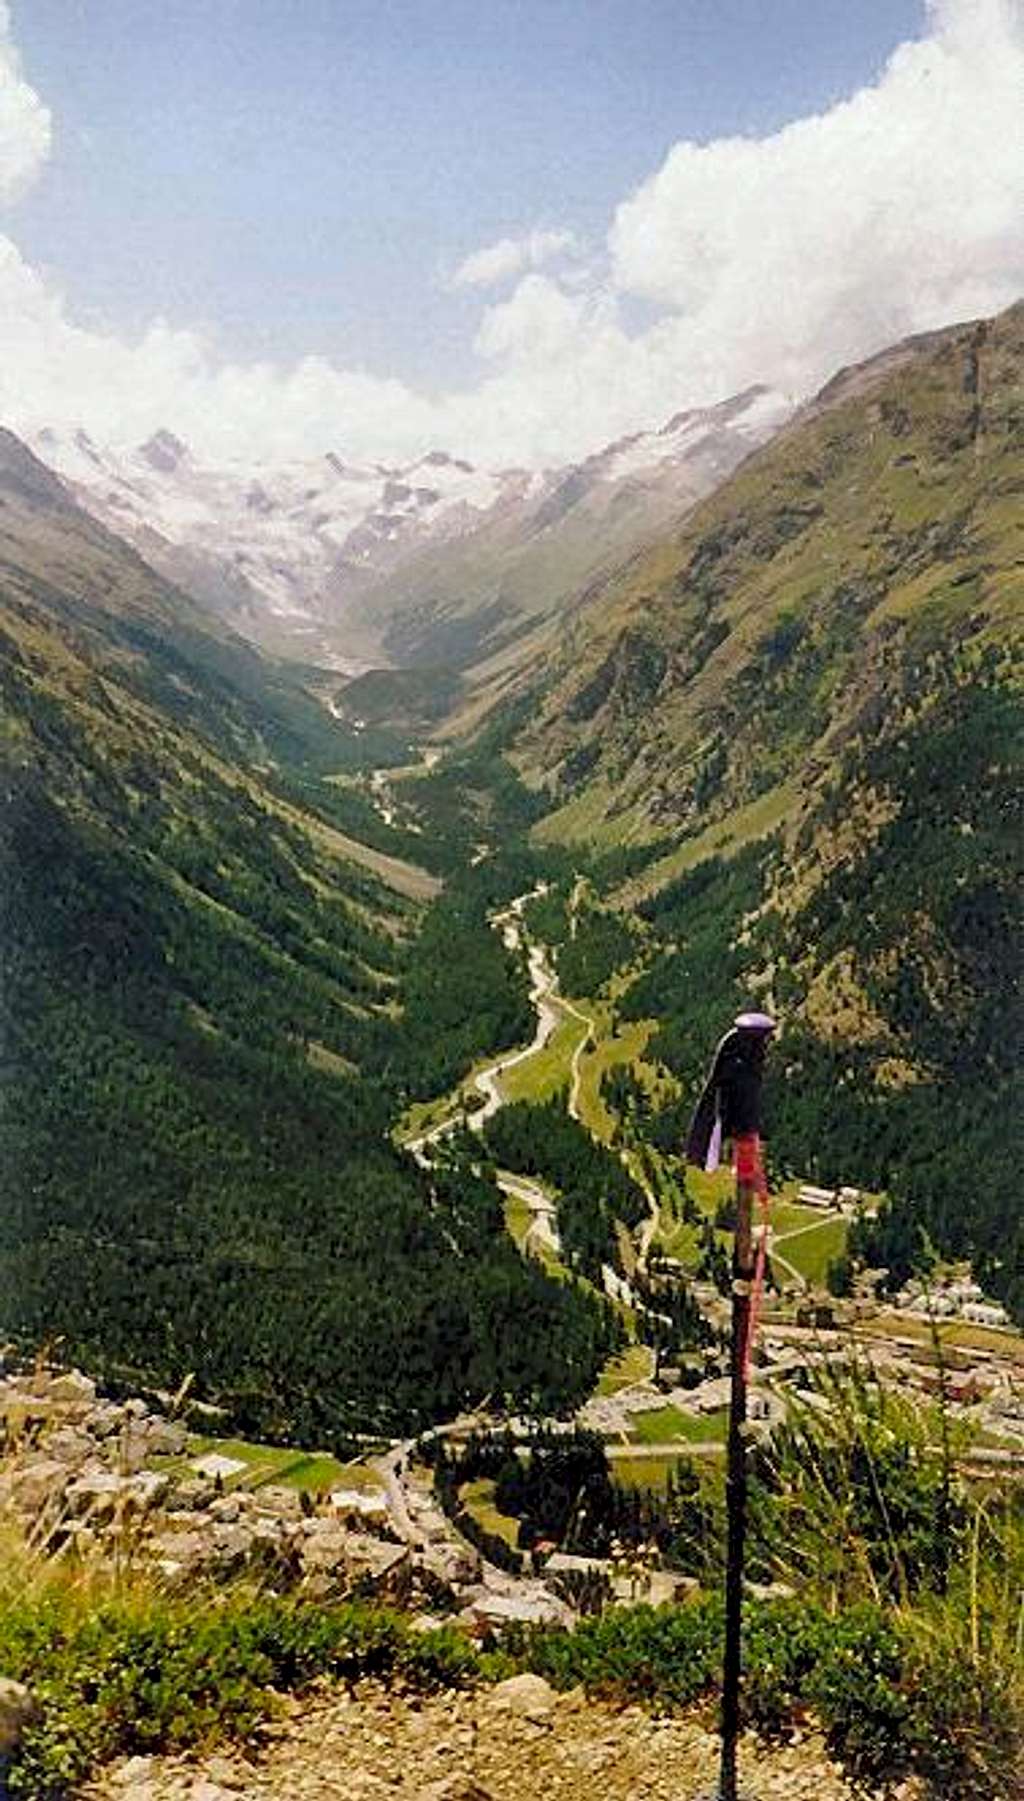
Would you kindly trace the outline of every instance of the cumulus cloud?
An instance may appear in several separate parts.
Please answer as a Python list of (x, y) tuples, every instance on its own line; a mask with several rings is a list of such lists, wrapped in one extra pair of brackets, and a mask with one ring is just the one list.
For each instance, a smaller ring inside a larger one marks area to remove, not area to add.
[(676, 325), (660, 340), (733, 384), (756, 375), (800, 388), (823, 378), (837, 362), (863, 354), (906, 333), (1004, 306), (1024, 291), (1024, 8), (1019, 0), (943, 0), (932, 9), (932, 33), (895, 51), (879, 81), (821, 115), (797, 121), (767, 138), (676, 144), (659, 171), (617, 210), (608, 241), (617, 289), (661, 303)]
[[(549, 260), (577, 246), (568, 233), (542, 231), (474, 253), (452, 278), (466, 289), (513, 278), (511, 293), (482, 310), (473, 343), (482, 368), (477, 383), (439, 398), (311, 356), (291, 367), (230, 363), (202, 334), (159, 320), (134, 344), (81, 328), (61, 295), (0, 238), (0, 416), (17, 428), (82, 423), (99, 438), (124, 444), (167, 424), (207, 455), (278, 458), (336, 447), (352, 457), (404, 458), (437, 444), (484, 461), (541, 464), (579, 457), (609, 439), (764, 379), (793, 394), (806, 393), (846, 363), (912, 332), (997, 310), (1024, 293), (1024, 0), (934, 0), (925, 36), (899, 46), (876, 81), (836, 106), (765, 137), (676, 143), (659, 169), (616, 209), (602, 259), (554, 275)], [(0, 194), (17, 192), (46, 156), (50, 130), (47, 111), (21, 76), (0, 4)], [(648, 322), (634, 325), (639, 301)]]
[(577, 239), (574, 233), (562, 230), (556, 231), (538, 229), (520, 239), (504, 238), (469, 255), (456, 269), (451, 278), (452, 287), (477, 286), (492, 286), (526, 270), (535, 270), (556, 257), (577, 247)]
[(23, 79), (18, 53), (11, 39), (11, 23), (9, 9), (4, 0), (0, 0), (0, 200), (8, 201), (16, 197), (33, 179), (46, 160), (51, 145), (51, 116), (36, 91)]

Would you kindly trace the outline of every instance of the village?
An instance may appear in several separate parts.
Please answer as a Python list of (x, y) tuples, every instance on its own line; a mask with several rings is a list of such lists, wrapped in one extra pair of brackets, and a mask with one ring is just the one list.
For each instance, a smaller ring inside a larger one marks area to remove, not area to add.
[[(329, 1456), (217, 1438), (215, 1419), (204, 1419), (202, 1434), (175, 1397), (108, 1399), (79, 1370), (9, 1364), (0, 1377), (0, 1414), (7, 1448), (0, 1478), (0, 1508), (16, 1515), (40, 1555), (149, 1567), (172, 1590), (206, 1576), (218, 1582), (243, 1573), (323, 1599), (370, 1593), (397, 1598), (425, 1621), (454, 1616), (473, 1634), (499, 1632), (511, 1622), (573, 1622), (572, 1577), (599, 1575), (615, 1601), (681, 1599), (697, 1585), (651, 1556), (620, 1552), (599, 1560), (550, 1543), (542, 1556), (492, 1558), (486, 1548), (504, 1533), (511, 1553), (517, 1524), (496, 1514), (486, 1482), (468, 1485), (454, 1518), (438, 1496), (430, 1466), (439, 1442), (454, 1450), (473, 1436), (510, 1434), (524, 1444), (540, 1426), (546, 1434), (598, 1433), (615, 1483), (656, 1491), (684, 1461), (723, 1458), (729, 1382), (719, 1342), (682, 1364), (661, 1364), (647, 1346), (629, 1346), (572, 1420), (539, 1422), (475, 1412), (396, 1444), (371, 1446), (346, 1465)], [(992, 1316), (969, 1276), (955, 1276), (931, 1292), (912, 1286), (886, 1304), (862, 1292), (848, 1299), (780, 1297), (764, 1312), (749, 1396), (750, 1433), (769, 1436), (794, 1408), (829, 1409), (829, 1372), (853, 1367), (915, 1402), (939, 1439), (941, 1408), (955, 1440), (957, 1463), (974, 1479), (1024, 1479), (1024, 1337)], [(724, 1318), (725, 1301), (702, 1285), (701, 1299), (711, 1319)]]

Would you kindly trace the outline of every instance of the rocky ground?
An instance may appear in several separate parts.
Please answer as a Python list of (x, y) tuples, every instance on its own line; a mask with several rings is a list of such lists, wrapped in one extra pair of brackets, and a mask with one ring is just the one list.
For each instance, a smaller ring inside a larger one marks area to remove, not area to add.
[[(656, 1719), (636, 1707), (617, 1709), (587, 1700), (579, 1690), (558, 1696), (539, 1676), (523, 1675), (481, 1691), (424, 1697), (362, 1682), (353, 1693), (322, 1690), (301, 1701), (291, 1701), (257, 1747), (242, 1753), (219, 1753), (203, 1760), (134, 1758), (111, 1770), (87, 1791), (89, 1801), (533, 1801), (697, 1801), (714, 1793), (718, 1767), (716, 1739), (705, 1726), (690, 1719)], [(812, 1737), (770, 1753), (745, 1746), (741, 1762), (741, 1792), (751, 1801), (853, 1801), (853, 1792)]]

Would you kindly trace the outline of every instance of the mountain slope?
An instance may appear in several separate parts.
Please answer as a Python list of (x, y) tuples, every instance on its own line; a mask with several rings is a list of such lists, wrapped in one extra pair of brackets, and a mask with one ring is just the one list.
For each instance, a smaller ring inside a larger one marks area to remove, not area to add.
[(322, 599), (332, 586), (358, 585), (368, 574), (379, 573), (424, 538), (446, 539), (524, 488), (530, 479), (520, 471), (497, 476), (436, 451), (408, 466), (352, 465), (333, 453), (274, 467), (233, 462), (222, 466), (204, 462), (168, 429), (159, 431), (145, 443), (127, 451), (98, 446), (84, 431), (62, 434), (46, 428), (36, 435), (33, 448), (68, 481), (83, 508), (135, 546), (166, 577), (183, 585), (253, 641), (309, 661), (320, 660), (344, 670), (361, 665), (360, 633), (347, 633), (354, 646), (340, 656)]
[(551, 836), (586, 835), (603, 825), (615, 837), (692, 834), (771, 790), (830, 768), (846, 739), (880, 727), (914, 683), (914, 670), (932, 647), (1004, 640), (1019, 627), (1022, 535), (1020, 447), (1024, 306), (994, 321), (933, 334), (845, 373), (693, 513), (679, 534), (663, 540), (584, 598), (563, 636), (535, 721), (518, 739), (516, 761), (565, 806), (546, 828)]
[(340, 621), (351, 617), (364, 632), (375, 629), (388, 662), (401, 666), (446, 666), (472, 671), (472, 680), (496, 679), (546, 648), (564, 602), (680, 518), (789, 416), (790, 404), (762, 388), (754, 388), (715, 407), (677, 414), (658, 432), (641, 433), (609, 445), (580, 464), (535, 479), (517, 502), (493, 509), (455, 539), (400, 557), (393, 571), (376, 577), (371, 569), (362, 589), (350, 598), (339, 595)]
[(652, 1046), (692, 1094), (723, 1020), (752, 996), (782, 1017), (771, 1125), (774, 1152), (800, 1174), (892, 1192), (900, 1204), (882, 1223), (870, 1253), (900, 1280), (923, 1251), (922, 1228), (942, 1250), (972, 1255), (990, 1286), (1024, 1317), (1024, 1227), (1014, 1202), (1024, 1024), (1020, 976), (1024, 766), (1024, 306), (993, 321), (939, 332), (845, 373), (693, 515), (686, 526), (589, 598), (565, 633), (558, 668), (512, 747), (519, 766), (561, 803), (537, 828), (548, 838), (648, 844), (648, 862), (619, 893), (620, 905), (639, 905), (655, 931), (653, 963), (622, 1003), (625, 1014), (662, 1021)]
[[(189, 1372), (247, 1428), (314, 1440), (430, 1418), (495, 1385), (530, 1399), (554, 1374), (555, 1388), (586, 1386), (607, 1334), (599, 1310), (520, 1260), (504, 1231), (497, 1192), (458, 1169), (433, 1183), (389, 1145), (388, 1129), (402, 1089), (402, 1039), (396, 1026), (423, 904), (438, 884), (422, 871), (359, 846), (294, 796), (315, 795), (318, 771), (350, 761), (358, 744), (283, 672), (231, 637), (85, 514), (16, 439), (0, 439), (0, 677), (4, 698), (0, 764), (0, 1098), (6, 1203), (0, 1223), (0, 1313), (6, 1333), (63, 1336), (70, 1351), (109, 1374), (173, 1384)], [(533, 1332), (517, 1349), (510, 1323), (526, 1316)], [(482, 927), (513, 990), (515, 973)]]

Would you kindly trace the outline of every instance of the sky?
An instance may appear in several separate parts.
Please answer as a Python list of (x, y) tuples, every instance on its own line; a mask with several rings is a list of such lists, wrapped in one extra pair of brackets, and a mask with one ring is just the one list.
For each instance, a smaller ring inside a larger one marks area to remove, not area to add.
[(763, 381), (795, 396), (814, 391), (836, 368), (913, 332), (995, 311), (1024, 294), (1024, 0), (457, 0), (0, 0), (0, 420), (18, 430), (82, 425), (104, 444), (129, 445), (166, 425), (206, 457), (274, 461), (335, 450), (352, 459), (407, 460), (436, 445), (483, 463), (545, 465), (577, 458), (618, 436)]

